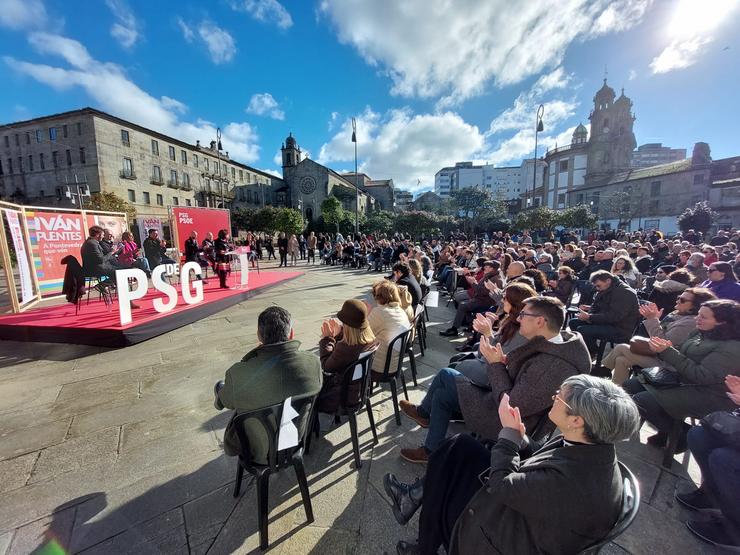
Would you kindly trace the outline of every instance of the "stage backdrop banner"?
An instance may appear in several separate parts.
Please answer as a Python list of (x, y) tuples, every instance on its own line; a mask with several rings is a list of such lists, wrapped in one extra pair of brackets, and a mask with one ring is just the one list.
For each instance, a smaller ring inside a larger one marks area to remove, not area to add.
[(73, 255), (80, 261), (80, 249), (85, 239), (85, 230), (83, 224), (83, 217), (81, 213), (69, 212), (37, 211), (26, 210), (25, 214), (31, 243), (34, 265), (39, 284), (41, 295), (60, 294), (66, 266), (61, 264), (61, 259), (68, 255)]
[(198, 234), (198, 240), (200, 244), (208, 232), (212, 232), (216, 239), (219, 229), (226, 229), (230, 234), (230, 211), (222, 209), (183, 207), (172, 207), (173, 222), (176, 227), (178, 240), (178, 248), (184, 253), (184, 245), (190, 234), (194, 229)]
[(127, 220), (125, 215), (113, 214), (96, 214), (86, 211), (86, 214), (88, 229), (93, 226), (96, 225), (108, 230), (113, 237), (114, 245), (121, 241), (121, 236), (123, 232), (128, 230)]
[(24, 239), (18, 212), (11, 210), (5, 210), (16, 255), (21, 285), (21, 305), (25, 304), (33, 300), (36, 296), (34, 292), (30, 268)]

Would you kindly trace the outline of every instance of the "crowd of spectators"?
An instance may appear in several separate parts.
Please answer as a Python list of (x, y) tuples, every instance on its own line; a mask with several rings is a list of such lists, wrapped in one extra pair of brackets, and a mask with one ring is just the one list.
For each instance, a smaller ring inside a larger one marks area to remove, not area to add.
[[(454, 318), (439, 333), (450, 340), (450, 363), (433, 377), (419, 405), (401, 399), (400, 411), (427, 432), (422, 446), (399, 450), (403, 459), (426, 466), (426, 474), (412, 483), (403, 483), (391, 473), (384, 476), (383, 485), (392, 502), (394, 517), (403, 525), (420, 509), (419, 536), (413, 542), (399, 541), (397, 553), (436, 553), (441, 544), (451, 553), (575, 553), (602, 539), (614, 525), (622, 507), (623, 481), (614, 444), (633, 437), (646, 421), (656, 430), (645, 448), (665, 448), (670, 430), (690, 416), (702, 421), (692, 428), (685, 423), (674, 452), (692, 449), (702, 471), (703, 485), (693, 492), (678, 492), (677, 500), (693, 510), (720, 510), (718, 518), (690, 520), (689, 529), (703, 540), (728, 548), (740, 549), (740, 518), (737, 502), (740, 449), (737, 429), (740, 417), (740, 312), (738, 231), (720, 232), (706, 240), (694, 231), (668, 238), (654, 229), (646, 233), (610, 232), (579, 237), (570, 231), (537, 243), (528, 232), (469, 238), (461, 234), (417, 240), (400, 235), (347, 237), (309, 234), (299, 241), (299, 259), (326, 264), (361, 271), (385, 271), (390, 273), (373, 285), (368, 301), (345, 300), (335, 318), (323, 321), (319, 348), (320, 380), (304, 380), (302, 394), (318, 394), (317, 411), (335, 413), (343, 374), (362, 353), (374, 349), (373, 380), (382, 369), (393, 338), (410, 329), (432, 292), (455, 307)], [(255, 405), (244, 362), (282, 347), (268, 343), (260, 315), (259, 346), (227, 372), (225, 385), (217, 394), (217, 403), (240, 411)], [(272, 361), (271, 369), (290, 383), (291, 366)], [(446, 437), (451, 420), (461, 420), (468, 433)], [(277, 343), (291, 342), (292, 321)], [(723, 434), (711, 421), (730, 418)], [(237, 372), (244, 382), (236, 395), (233, 383)], [(352, 390), (349, 397), (358, 403), (364, 392)]]

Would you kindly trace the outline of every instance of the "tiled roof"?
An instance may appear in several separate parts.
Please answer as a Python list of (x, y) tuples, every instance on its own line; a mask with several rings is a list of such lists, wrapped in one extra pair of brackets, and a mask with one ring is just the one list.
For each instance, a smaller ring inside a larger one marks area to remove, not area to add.
[(608, 184), (620, 183), (622, 182), (643, 179), (690, 170), (692, 166), (691, 159), (688, 159), (680, 161), (643, 168), (636, 168), (616, 173), (609, 179)]

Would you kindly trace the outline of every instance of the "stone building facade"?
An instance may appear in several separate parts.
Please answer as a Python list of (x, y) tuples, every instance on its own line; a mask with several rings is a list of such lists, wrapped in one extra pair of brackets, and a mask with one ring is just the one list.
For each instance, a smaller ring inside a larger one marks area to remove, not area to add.
[(112, 192), (131, 203), (140, 215), (166, 217), (170, 206), (193, 206), (230, 207), (236, 185), (268, 184), (270, 175), (233, 160), (213, 142), (207, 147), (191, 144), (92, 108), (77, 110), (4, 125), (0, 134), (0, 199), (32, 205), (71, 207), (73, 201), (65, 194), (68, 188), (76, 189), (75, 184), (79, 184), (90, 192)]
[(377, 209), (391, 212), (395, 210), (395, 187), (392, 179), (378, 180), (374, 180), (364, 173), (355, 174), (354, 172), (347, 172), (340, 175), (351, 182), (359, 185), (360, 189), (367, 193), (375, 199)]

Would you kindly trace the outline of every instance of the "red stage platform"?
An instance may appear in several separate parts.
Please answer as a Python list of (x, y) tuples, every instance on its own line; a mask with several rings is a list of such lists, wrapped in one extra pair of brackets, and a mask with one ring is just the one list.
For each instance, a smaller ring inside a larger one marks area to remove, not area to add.
[[(142, 308), (132, 310), (133, 322), (125, 326), (120, 325), (117, 298), (108, 308), (95, 291), (91, 291), (89, 304), (83, 299), (79, 312), (75, 316), (75, 305), (68, 303), (32, 310), (22, 313), (0, 317), (0, 339), (22, 341), (68, 343), (113, 347), (120, 347), (138, 343), (202, 319), (248, 299), (259, 291), (300, 276), (302, 272), (264, 272), (260, 274), (250, 272), (248, 288), (220, 289), (217, 277), (210, 278), (204, 288), (204, 301), (191, 306), (185, 303), (178, 289), (178, 303), (172, 311), (162, 314), (153, 309), (153, 299), (163, 297), (162, 293), (151, 287), (149, 293), (135, 302)], [(239, 275), (232, 275), (228, 283), (233, 286)]]

